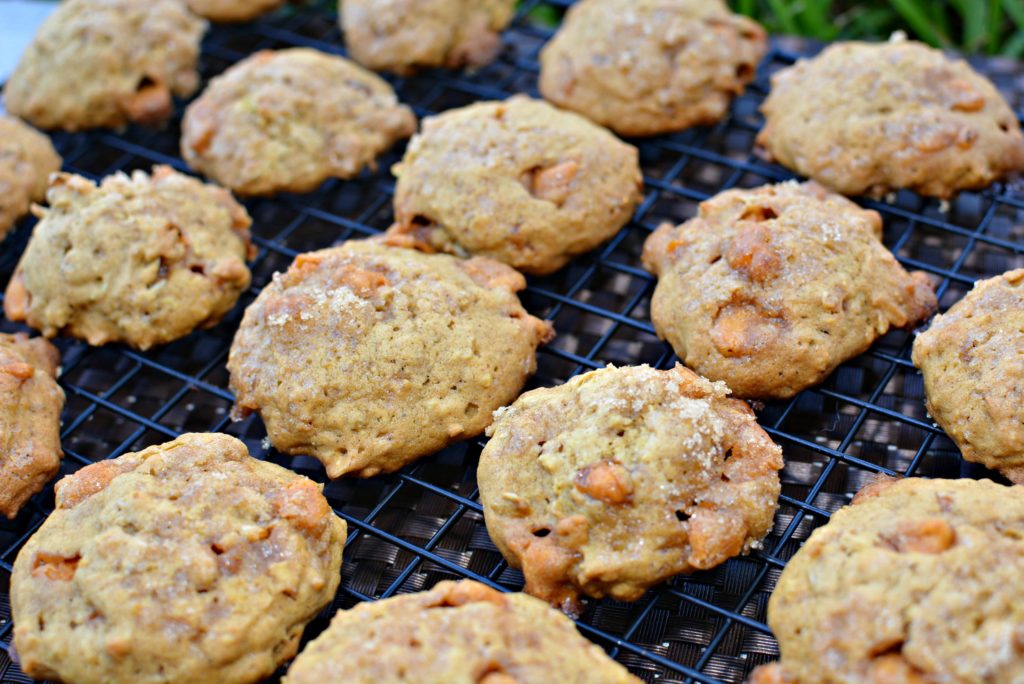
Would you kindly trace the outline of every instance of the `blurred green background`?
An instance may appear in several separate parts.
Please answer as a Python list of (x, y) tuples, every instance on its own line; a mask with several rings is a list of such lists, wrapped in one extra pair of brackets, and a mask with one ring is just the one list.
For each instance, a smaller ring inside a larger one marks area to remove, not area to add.
[[(734, 10), (757, 19), (772, 33), (798, 35), (825, 41), (848, 39), (886, 39), (893, 31), (904, 30), (912, 37), (938, 47), (966, 52), (1024, 58), (1024, 0), (879, 0), (855, 1), (819, 0), (726, 0)], [(533, 12), (533, 20), (549, 25), (558, 24), (558, 13), (551, 7), (542, 5)]]

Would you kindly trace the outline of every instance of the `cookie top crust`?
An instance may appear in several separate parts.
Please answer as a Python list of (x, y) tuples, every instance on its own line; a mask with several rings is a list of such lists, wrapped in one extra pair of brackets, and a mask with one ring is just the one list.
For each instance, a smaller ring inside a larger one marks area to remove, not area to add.
[(909, 328), (931, 316), (937, 305), (933, 287), (924, 272), (907, 273), (881, 242), (882, 217), (816, 184), (789, 182), (757, 188), (725, 191), (700, 204), (698, 216), (678, 226), (662, 225), (645, 243), (642, 262), (659, 279), (652, 300), (652, 320), (659, 335), (668, 341), (686, 365), (710, 379), (724, 381), (737, 396), (749, 398), (786, 398), (825, 379), (839, 364), (867, 350), (873, 342), (892, 328)]
[(541, 52), (540, 91), (547, 100), (578, 113), (625, 136), (649, 136), (717, 122), (724, 117), (734, 96), (740, 94), (752, 79), (768, 45), (764, 29), (751, 19), (731, 13), (722, 0), (583, 0), (571, 6), (559, 30)]
[(507, 266), (486, 258), (463, 259), (390, 246), (381, 241), (349, 241), (337, 247), (299, 255), (286, 272), (276, 275), (247, 310), (227, 360), (231, 385), (236, 396), (235, 417), (259, 411), (273, 446), (283, 453), (313, 455), (324, 463), (331, 478), (351, 473), (365, 477), (392, 470), (457, 440), (479, 435), (491, 421), (491, 412), (514, 399), (536, 367), (535, 349), (554, 335), (549, 324), (527, 314), (515, 293), (526, 285), (522, 276)]
[(200, 41), (208, 23), (191, 13), (182, 0), (64, 0), (42, 24), (3, 89), (6, 110), (41, 128), (73, 131), (101, 127), (122, 127), (128, 123), (161, 124), (173, 111), (172, 96), (188, 97), (200, 84), (197, 68)]
[(987, 480), (922, 480), (881, 481), (866, 488), (846, 507), (833, 514), (828, 524), (816, 530), (784, 568), (768, 604), (768, 621), (780, 646), (781, 662), (756, 670), (750, 684), (861, 684), (865, 682), (1012, 682), (1024, 678), (1024, 615), (1019, 578), (1024, 570), (1024, 488), (999, 485)]
[(511, 566), (523, 569), (527, 591), (575, 615), (580, 612), (579, 594), (625, 601), (637, 600), (647, 588), (677, 574), (711, 568), (758, 545), (771, 528), (780, 490), (778, 471), (783, 466), (781, 450), (758, 425), (748, 404), (730, 398), (723, 383), (710, 383), (679, 364), (673, 370), (659, 371), (648, 366), (608, 368), (583, 374), (556, 388), (533, 390), (497, 412), (478, 469), (480, 496), (488, 532)]
[(578, 115), (558, 109), (542, 101), (518, 95), (502, 102), (481, 102), (425, 119), (422, 132), (413, 138), (402, 162), (392, 169), (397, 178), (394, 203), (396, 220), (390, 234), (409, 235), (423, 247), (465, 256), (471, 254), (491, 257), (529, 274), (548, 274), (564, 266), (572, 257), (588, 251), (612, 237), (630, 218), (643, 193), (638, 150)]
[(348, 59), (305, 48), (260, 51), (234, 65), (212, 80), (201, 95), (186, 110), (182, 125), (181, 154), (189, 166), (241, 195), (270, 195), (280, 192), (309, 193), (329, 178), (351, 178), (367, 167), (374, 167), (377, 156), (415, 131), (417, 121), (411, 109), (399, 102), (391, 85)]
[(916, 42), (897, 40), (884, 43), (845, 42), (831, 45), (814, 58), (803, 59), (773, 76), (771, 92), (762, 107), (766, 122), (757, 139), (769, 158), (842, 194), (880, 197), (902, 188), (946, 199), (960, 190), (983, 188), (1012, 172), (1024, 169), (1024, 140), (1016, 116), (994, 85), (962, 60), (952, 60), (939, 51)]
[(228, 23), (249, 21), (271, 11), (284, 4), (285, 0), (186, 0), (190, 10), (196, 14), (215, 22), (224, 22)]
[(62, 161), (48, 137), (15, 118), (0, 115), (0, 240), (13, 227), (16, 221), (28, 213), (32, 202), (38, 202), (44, 199), (50, 174), (60, 170)]
[(178, 173), (166, 166), (156, 166), (151, 175), (136, 170), (131, 176), (119, 173), (104, 178), (99, 185), (83, 177), (65, 173), (55, 175), (46, 196), (50, 207), (36, 212), (40, 219), (10, 282), (3, 303), (7, 318), (26, 323), (49, 337), (60, 333), (80, 338), (95, 346), (118, 341), (143, 350), (182, 337), (196, 328), (213, 326), (230, 310), (251, 280), (246, 263), (250, 251), (248, 214), (226, 190)]
[(316, 483), (279, 466), (252, 458), (242, 442), (224, 434), (186, 434), (171, 442), (88, 466), (56, 484), (56, 509), (21, 550), (14, 565), (11, 589), (15, 645), (23, 671), (36, 678), (84, 683), (212, 681), (240, 684), (259, 681), (296, 653), (304, 625), (331, 601), (338, 586), (346, 526), (333, 512)]

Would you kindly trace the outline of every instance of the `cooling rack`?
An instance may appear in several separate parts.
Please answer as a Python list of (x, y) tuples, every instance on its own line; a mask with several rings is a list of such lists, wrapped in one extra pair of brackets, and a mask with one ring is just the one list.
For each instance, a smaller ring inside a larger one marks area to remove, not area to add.
[[(326, 483), (325, 496), (349, 525), (341, 588), (333, 604), (306, 629), (307, 639), (322, 631), (333, 612), (359, 602), (427, 588), (440, 580), (468, 577), (512, 591), (522, 587), (522, 575), (507, 566), (485, 532), (474, 474), (483, 439), (460, 443), (387, 477), (329, 482), (316, 460), (281, 456), (269, 448), (258, 416), (232, 424), (225, 360), (242, 312), (275, 271), (284, 270), (296, 254), (379, 232), (390, 224), (393, 181), (387, 169), (402, 156), (401, 145), (381, 159), (380, 168), (349, 182), (330, 181), (314, 193), (248, 202), (258, 254), (252, 264), (255, 284), (220, 325), (143, 354), (115, 345), (96, 349), (72, 340), (60, 340), (67, 405), (63, 415), (64, 475), (95, 461), (162, 442), (188, 431), (223, 431), (243, 439), (254, 454)], [(785, 450), (780, 509), (763, 550), (655, 588), (634, 604), (592, 600), (579, 621), (579, 629), (644, 680), (652, 682), (742, 682), (752, 668), (777, 657), (777, 646), (764, 621), (767, 600), (782, 568), (802, 542), (874, 474), (968, 477), (992, 475), (967, 463), (924, 411), (922, 380), (908, 359), (912, 335), (893, 331), (863, 355), (842, 365), (825, 383), (790, 400), (756, 405), (759, 422)], [(753, 152), (753, 139), (762, 122), (757, 111), (772, 73), (814, 49), (794, 41), (775, 40), (751, 87), (719, 125), (638, 142), (647, 190), (633, 221), (604, 246), (551, 276), (531, 279), (521, 299), (530, 312), (553, 322), (559, 337), (539, 354), (539, 370), (529, 387), (553, 385), (608, 363), (673, 366), (677, 358), (655, 335), (648, 313), (654, 281), (639, 265), (643, 239), (662, 221), (680, 222), (694, 215), (698, 202), (728, 187), (750, 187), (791, 177), (784, 169), (762, 162)], [(963, 296), (975, 279), (1024, 266), (1024, 185), (963, 194), (948, 204), (901, 192), (888, 202), (866, 203), (885, 217), (885, 242), (907, 268), (924, 270), (935, 277), (943, 309)], [(482, 99), (500, 99), (518, 91), (536, 95), (537, 53), (552, 31), (530, 22), (529, 13), (544, 6), (560, 17), (569, 1), (526, 0), (507, 34), (505, 51), (494, 64), (474, 74), (432, 72), (393, 81), (402, 100), (423, 116)], [(203, 43), (202, 72), (206, 80), (255, 50), (303, 45), (344, 55), (334, 3), (324, 0), (284, 9), (252, 24), (213, 27)], [(66, 169), (93, 178), (164, 162), (184, 171), (178, 149), (181, 102), (175, 116), (165, 130), (130, 129), (54, 136)], [(18, 549), (53, 509), (51, 486), (13, 521), (0, 521), (0, 640), (10, 643), (9, 576)], [(975, 64), (999, 85), (1019, 115), (1024, 79), (1018, 63), (983, 61)], [(29, 218), (0, 246), (0, 283), (5, 285), (32, 229)], [(0, 652), (0, 680), (29, 681), (4, 652)], [(20, 329), (5, 320), (0, 330)]]

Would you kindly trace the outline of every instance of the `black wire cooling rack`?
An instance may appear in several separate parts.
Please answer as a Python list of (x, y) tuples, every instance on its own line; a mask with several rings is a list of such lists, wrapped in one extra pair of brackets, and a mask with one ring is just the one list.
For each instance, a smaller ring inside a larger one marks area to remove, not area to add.
[[(348, 182), (331, 181), (312, 194), (248, 202), (258, 255), (252, 264), (255, 284), (221, 325), (143, 354), (116, 345), (96, 349), (72, 340), (60, 340), (67, 405), (63, 415), (64, 475), (90, 463), (168, 440), (186, 431), (224, 431), (243, 439), (255, 455), (290, 467), (322, 482), (333, 509), (349, 523), (341, 588), (333, 605), (306, 629), (307, 638), (317, 635), (335, 611), (363, 601), (424, 589), (443, 579), (469, 577), (510, 590), (522, 588), (522, 575), (507, 566), (485, 532), (474, 473), (482, 439), (461, 443), (390, 476), (329, 482), (314, 459), (283, 457), (269, 449), (258, 417), (232, 424), (225, 360), (243, 310), (275, 271), (284, 270), (296, 254), (379, 232), (390, 224), (393, 183), (387, 168), (401, 157), (401, 146), (382, 158), (379, 170)], [(657, 587), (632, 605), (608, 600), (591, 602), (578, 624), (581, 630), (644, 680), (667, 682), (741, 682), (754, 666), (777, 658), (777, 646), (764, 621), (767, 600), (782, 568), (806, 537), (875, 473), (945, 477), (991, 476), (988, 472), (962, 462), (955, 448), (924, 412), (922, 380), (909, 361), (910, 334), (894, 331), (867, 353), (841, 366), (825, 383), (790, 400), (756, 406), (760, 423), (784, 449), (783, 494), (773, 530), (760, 552)], [(647, 192), (632, 222), (604, 246), (549, 277), (532, 279), (522, 298), (530, 312), (553, 322), (559, 337), (539, 354), (539, 370), (530, 387), (562, 383), (572, 375), (610, 363), (671, 367), (676, 361), (669, 347), (657, 339), (648, 316), (653, 280), (639, 265), (643, 239), (662, 221), (680, 222), (694, 215), (698, 202), (725, 188), (754, 186), (791, 177), (784, 169), (761, 162), (753, 153), (753, 139), (762, 122), (757, 110), (773, 72), (793, 62), (804, 47), (775, 40), (753, 84), (719, 125), (639, 142)], [(1024, 186), (997, 186), (980, 193), (965, 193), (948, 205), (902, 192), (886, 203), (868, 203), (885, 216), (885, 242), (908, 268), (925, 270), (937, 279), (943, 309), (961, 297), (977, 278), (1024, 266)], [(506, 49), (494, 64), (474, 74), (434, 72), (393, 81), (401, 98), (422, 116), (483, 99), (500, 99), (519, 91), (536, 95), (537, 53), (551, 32), (528, 21), (529, 12), (545, 5), (560, 15), (569, 1), (527, 0), (506, 36)], [(327, 0), (285, 9), (249, 25), (212, 28), (203, 45), (202, 72), (207, 79), (257, 49), (303, 46), (344, 54), (334, 3)], [(186, 170), (178, 155), (181, 104), (165, 131), (143, 129), (54, 136), (66, 169), (92, 178), (162, 163)], [(0, 521), (0, 640), (10, 643), (9, 576), (16, 553), (53, 507), (52, 486), (33, 500), (15, 521)], [(1024, 77), (1018, 64), (983, 62), (976, 65), (996, 81), (1019, 113)], [(32, 230), (29, 218), (0, 247), (0, 283), (5, 284)], [(4, 652), (0, 652), (2, 681), (29, 681)], [(3, 331), (19, 329), (3, 321)]]

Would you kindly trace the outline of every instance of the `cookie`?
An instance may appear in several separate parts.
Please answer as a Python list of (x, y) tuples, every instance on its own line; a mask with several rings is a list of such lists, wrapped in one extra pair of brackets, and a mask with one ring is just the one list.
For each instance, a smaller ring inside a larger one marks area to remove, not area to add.
[(787, 398), (824, 380), (839, 364), (867, 350), (877, 338), (894, 328), (909, 328), (933, 314), (937, 303), (929, 278), (922, 272), (907, 273), (881, 242), (882, 220), (877, 212), (864, 209), (814, 183), (789, 182), (747, 190), (727, 190), (700, 204), (698, 216), (678, 226), (663, 225), (644, 243), (643, 264), (659, 278), (651, 303), (651, 318), (660, 337), (668, 340), (684, 364), (712, 380), (722, 380), (739, 396), (749, 398)]
[(6, 110), (44, 129), (60, 128), (71, 131), (100, 127), (120, 127), (130, 122), (158, 125), (169, 117), (173, 108), (172, 96), (187, 97), (199, 86), (197, 67), (200, 41), (208, 23), (191, 13), (182, 0), (64, 0), (41, 25), (3, 89)]
[(285, 0), (186, 0), (191, 11), (214, 22), (243, 22), (250, 21), (283, 5)]
[(303, 649), (283, 680), (286, 684), (318, 684), (343, 681), (352, 684), (397, 684), (405, 682), (460, 684), (539, 684), (557, 681), (564, 684), (639, 684), (640, 680), (630, 675), (624, 667), (609, 658), (602, 649), (582, 638), (569, 619), (525, 594), (504, 594), (479, 583), (467, 580), (458, 582), (442, 581), (429, 591), (358, 604), (355, 608), (337, 613), (328, 629)]
[(923, 373), (928, 412), (957, 445), (966, 460), (981, 463), (1019, 484), (1024, 484), (1024, 304), (1024, 269), (1018, 269), (977, 283), (972, 291), (943, 315), (936, 316), (928, 330), (917, 337), (913, 347), (913, 362)]
[(365, 477), (394, 470), (455, 441), (480, 434), (491, 421), (491, 412), (515, 398), (536, 367), (536, 347), (554, 336), (550, 325), (527, 314), (515, 293), (526, 285), (522, 276), (506, 266), (485, 258), (462, 260), (446, 255), (426, 254), (373, 241), (349, 241), (335, 248), (299, 255), (285, 273), (276, 275), (247, 310), (229, 354), (230, 385), (236, 396), (235, 418), (259, 411), (273, 446), (283, 453), (312, 455), (323, 462), (331, 479), (350, 473)]
[(225, 189), (203, 184), (166, 166), (155, 166), (152, 176), (137, 170), (129, 177), (121, 172), (104, 178), (99, 186), (86, 178), (66, 173), (55, 175), (47, 194), (49, 208), (37, 211), (40, 220), (7, 288), (3, 303), (8, 319), (23, 321), (48, 337), (64, 334), (84, 339), (93, 346), (119, 341), (142, 350), (180, 338), (197, 328), (214, 326), (232, 307), (251, 281), (245, 261), (251, 249), (248, 232), (249, 216)]
[(409, 75), (422, 68), (444, 67), (449, 69), (482, 67), (492, 61), (501, 49), (500, 33), (511, 21), (515, 8), (515, 0), (343, 0), (340, 4), (339, 17), (349, 54), (356, 60), (371, 69)]
[(1016, 116), (992, 83), (963, 61), (947, 58), (943, 53), (916, 42), (898, 40), (877, 44), (850, 42), (832, 44), (816, 57), (802, 60), (773, 76), (770, 94), (761, 106), (766, 122), (756, 140), (768, 158), (845, 195), (881, 197), (902, 187), (926, 195), (947, 198), (960, 190), (983, 188), (1012, 172), (1024, 168), (1024, 140)]
[(51, 344), (42, 338), (29, 339), (24, 333), (0, 335), (0, 513), (12, 520), (31, 496), (40, 491), (57, 474), (62, 453), (60, 441), (60, 416), (66, 397), (56, 381), (60, 359), (59, 351)]
[(681, 366), (662, 372), (646, 366), (607, 368), (577, 376), (560, 387), (532, 390), (496, 413), (478, 468), (480, 498), (489, 535), (512, 567), (522, 569), (526, 582), (525, 591), (575, 615), (580, 613), (580, 594), (629, 602), (640, 598), (646, 589), (673, 576), (709, 568), (756, 547), (772, 527), (780, 489), (781, 450), (758, 425), (748, 404), (730, 398), (723, 383), (712, 383)]
[(62, 161), (47, 136), (36, 131), (15, 118), (0, 115), (0, 240), (4, 237), (18, 219), (28, 213), (31, 203), (43, 200), (50, 174), (60, 170)]
[(643, 193), (637, 150), (581, 117), (524, 96), (516, 96), (506, 101), (478, 103), (425, 119), (422, 133), (412, 139), (403, 161), (392, 169), (397, 178), (394, 202), (395, 220), (391, 233), (409, 235), (430, 248), (464, 256), (470, 254), (492, 257), (529, 274), (548, 274), (560, 268), (573, 257), (590, 250), (613, 236), (629, 220)]
[(755, 76), (757, 65), (766, 51), (766, 33), (760, 25), (748, 18), (732, 13), (721, 0), (582, 0), (570, 8), (560, 29), (541, 52), (539, 88), (544, 97), (559, 106), (578, 112), (624, 136), (649, 136), (717, 122), (725, 116), (732, 101)]
[(212, 80), (200, 97), (187, 108), (182, 125), (181, 154), (190, 167), (242, 195), (268, 195), (279, 192), (310, 192), (328, 178), (351, 178), (367, 167), (373, 167), (377, 156), (415, 131), (416, 119), (410, 108), (400, 104), (391, 86), (376, 75), (343, 58), (303, 47), (275, 51), (265, 50), (248, 57)]
[(118, 682), (197, 682), (244, 683), (260, 681), (296, 653), (305, 624), (330, 603), (338, 586), (347, 525), (332, 512), (317, 483), (279, 466), (252, 458), (242, 442), (224, 434), (186, 434), (171, 442), (87, 466), (56, 484), (56, 509), (16, 556), (11, 583), (14, 643), (22, 669), (31, 677), (83, 684)]
[(836, 512), (827, 525), (816, 530), (783, 570), (768, 605), (768, 622), (779, 642), (781, 662), (756, 669), (750, 684), (923, 684), (949, 682), (977, 684), (1024, 681), (1024, 593), (1019, 582), (1024, 570), (1024, 488), (1001, 486), (990, 481), (910, 479), (873, 484), (855, 498), (853, 504)]

